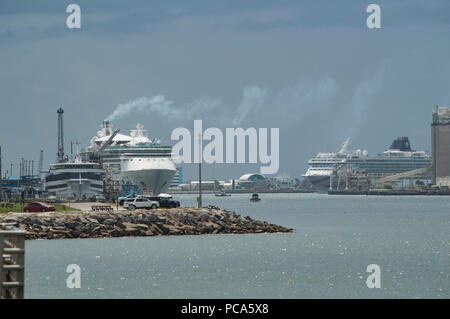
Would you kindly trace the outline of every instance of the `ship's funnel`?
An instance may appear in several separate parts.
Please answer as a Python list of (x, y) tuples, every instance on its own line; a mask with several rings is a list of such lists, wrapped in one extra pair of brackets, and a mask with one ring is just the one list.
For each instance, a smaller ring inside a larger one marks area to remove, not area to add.
[(111, 135), (112, 129), (111, 125), (109, 121), (110, 120), (105, 120), (102, 122), (102, 126), (101, 126), (104, 130), (106, 135)]
[(392, 150), (396, 150), (409, 152), (413, 151), (410, 144), (409, 139), (408, 137), (397, 137), (392, 143), (389, 149)]

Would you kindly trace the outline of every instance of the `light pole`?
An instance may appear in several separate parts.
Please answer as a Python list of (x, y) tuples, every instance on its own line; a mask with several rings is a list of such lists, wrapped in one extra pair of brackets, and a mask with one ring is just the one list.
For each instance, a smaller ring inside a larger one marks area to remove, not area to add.
[(199, 139), (199, 185), (199, 195), (197, 199), (198, 203), (198, 208), (201, 208), (202, 206), (202, 182), (201, 171), (202, 153), (201, 137), (201, 133), (200, 132), (198, 137)]

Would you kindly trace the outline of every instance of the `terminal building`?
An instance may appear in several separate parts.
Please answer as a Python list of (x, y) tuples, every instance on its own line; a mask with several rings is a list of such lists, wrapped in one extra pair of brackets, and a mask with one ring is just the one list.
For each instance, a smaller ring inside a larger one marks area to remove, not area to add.
[(235, 180), (235, 184), (237, 189), (244, 189), (249, 190), (264, 189), (268, 188), (269, 184), (269, 183), (268, 179), (264, 176), (260, 174), (256, 174), (248, 173), (250, 174), (245, 174), (241, 176), (238, 180)]
[(443, 186), (450, 186), (450, 110), (446, 107), (439, 107), (437, 105), (432, 114), (431, 134), (432, 166), (432, 184), (440, 187)]

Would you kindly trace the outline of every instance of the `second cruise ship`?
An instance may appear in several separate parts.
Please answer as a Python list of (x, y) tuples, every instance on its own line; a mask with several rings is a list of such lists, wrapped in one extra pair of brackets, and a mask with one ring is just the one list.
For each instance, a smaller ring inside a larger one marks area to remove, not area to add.
[(388, 150), (374, 156), (369, 156), (367, 151), (355, 150), (357, 151), (346, 151), (349, 144), (349, 139), (346, 140), (339, 151), (334, 153), (319, 153), (313, 158), (308, 161), (309, 166), (307, 171), (303, 176), (311, 182), (317, 192), (326, 193), (330, 187), (330, 177), (336, 169), (345, 167), (357, 173), (366, 175), (377, 178), (392, 174), (405, 172), (417, 169), (431, 166), (431, 158), (426, 152), (412, 150), (410, 144), (408, 137), (399, 137), (392, 142)]

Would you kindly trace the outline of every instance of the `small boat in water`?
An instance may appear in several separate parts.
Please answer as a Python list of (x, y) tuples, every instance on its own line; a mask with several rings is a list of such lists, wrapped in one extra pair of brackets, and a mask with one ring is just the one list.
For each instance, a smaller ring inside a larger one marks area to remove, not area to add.
[(259, 195), (257, 193), (253, 193), (251, 199), (250, 197), (250, 201), (257, 202), (261, 200), (259, 197)]
[(226, 191), (222, 191), (219, 193), (215, 193), (215, 196), (222, 197), (227, 197), (231, 196), (231, 194), (224, 192)]

